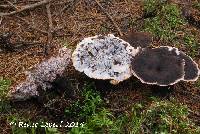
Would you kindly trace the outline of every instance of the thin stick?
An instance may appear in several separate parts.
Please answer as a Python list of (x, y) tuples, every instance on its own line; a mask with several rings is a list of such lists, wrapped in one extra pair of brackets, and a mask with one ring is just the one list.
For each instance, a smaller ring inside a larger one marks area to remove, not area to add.
[(10, 8), (8, 9), (13, 8), (12, 6), (8, 5), (0, 5), (0, 8), (6, 9)]
[(39, 6), (46, 4), (47, 4), (52, 0), (43, 0), (43, 1), (29, 5), (25, 6), (22, 8), (18, 10), (10, 12), (11, 13), (0, 13), (0, 16), (7, 16), (16, 14), (27, 10), (33, 9)]
[(98, 1), (99, 0), (95, 0), (95, 1), (100, 8), (110, 20), (113, 24), (118, 32), (120, 36), (123, 36), (123, 34), (118, 26), (115, 22), (113, 18), (112, 19), (111, 15), (109, 15)]
[(17, 11), (18, 10), (19, 10), (13, 3), (8, 0), (5, 1), (13, 8)]
[(50, 9), (50, 4), (48, 4), (46, 5), (48, 18), (49, 24), (49, 32), (51, 33), (53, 29), (53, 24), (52, 17)]
[(49, 53), (49, 50), (51, 47), (52, 36), (53, 28), (52, 15), (50, 9), (50, 3), (46, 5), (47, 12), (49, 25), (48, 31), (47, 44), (45, 47), (45, 49), (44, 53), (47, 54)]
[(2, 23), (3, 17), (0, 17), (0, 26)]

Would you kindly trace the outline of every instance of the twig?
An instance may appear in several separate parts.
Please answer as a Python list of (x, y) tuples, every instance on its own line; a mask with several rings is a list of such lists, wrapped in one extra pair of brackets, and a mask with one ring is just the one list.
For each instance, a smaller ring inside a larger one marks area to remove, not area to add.
[(10, 12), (11, 13), (0, 13), (0, 16), (7, 16), (16, 14), (27, 10), (33, 9), (39, 6), (46, 4), (47, 4), (52, 0), (43, 0), (43, 1), (33, 4), (25, 6), (22, 8), (18, 10)]
[(46, 5), (48, 18), (49, 24), (49, 32), (51, 33), (53, 29), (52, 15), (51, 14), (50, 8), (50, 4), (48, 4)]
[(110, 20), (113, 24), (118, 32), (120, 36), (123, 36), (123, 34), (118, 26), (115, 22), (113, 18), (112, 19), (111, 15), (109, 15), (98, 1), (99, 0), (95, 0), (95, 1), (100, 8)]
[(47, 44), (46, 43), (44, 53), (47, 55), (49, 52), (49, 50), (51, 47), (52, 36), (53, 28), (52, 15), (50, 9), (50, 3), (46, 5), (47, 12), (49, 25), (48, 31)]
[(2, 23), (3, 17), (0, 17), (0, 26)]
[(14, 8), (12, 6), (8, 5), (0, 5), (0, 8), (6, 9), (9, 8)]
[(19, 10), (13, 3), (8, 0), (5, 1), (13, 8), (17, 11), (18, 10)]

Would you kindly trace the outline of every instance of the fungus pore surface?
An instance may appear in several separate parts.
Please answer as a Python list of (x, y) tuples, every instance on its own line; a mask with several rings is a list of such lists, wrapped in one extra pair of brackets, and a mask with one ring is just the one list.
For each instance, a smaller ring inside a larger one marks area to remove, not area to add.
[(130, 46), (130, 44), (119, 38), (111, 34), (110, 34), (106, 36), (104, 36), (100, 35), (83, 39), (77, 46), (75, 50), (72, 55), (72, 59), (74, 67), (79, 71), (84, 73), (91, 78), (100, 79), (106, 79), (119, 81), (119, 82), (124, 80), (128, 78), (132, 75), (131, 66), (131, 58), (132, 58), (131, 54), (135, 56), (139, 49), (134, 49), (134, 48)]

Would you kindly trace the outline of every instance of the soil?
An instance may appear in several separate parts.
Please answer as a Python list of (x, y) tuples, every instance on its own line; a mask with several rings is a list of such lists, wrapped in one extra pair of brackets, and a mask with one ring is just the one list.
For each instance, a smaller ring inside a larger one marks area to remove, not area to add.
[[(53, 23), (53, 29), (51, 43), (48, 44), (49, 40), (48, 34), (49, 26), (49, 21), (46, 6), (44, 5), (9, 16), (0, 17), (0, 30), (1, 36), (9, 32), (11, 34), (10, 43), (15, 48), (15, 52), (4, 50), (0, 51), (0, 72), (1, 76), (11, 79), (13, 87), (14, 86), (25, 78), (24, 72), (45, 59), (57, 53), (58, 48), (65, 44), (70, 48), (74, 49), (77, 43), (83, 39), (84, 37), (93, 36), (97, 34), (105, 34), (112, 33), (119, 37), (119, 33), (110, 20), (98, 6), (94, 0), (75, 0), (75, 2), (66, 0), (52, 0), (50, 7)], [(164, 99), (175, 98), (180, 102), (187, 105), (191, 109), (190, 118), (198, 125), (200, 125), (200, 88), (195, 86), (195, 83), (187, 83), (181, 82), (172, 86), (166, 87), (153, 86), (142, 84), (140, 81), (133, 77), (123, 82), (116, 86), (111, 85), (106, 81), (93, 80), (78, 72), (72, 67), (66, 71), (67, 81), (66, 85), (67, 89), (63, 90), (62, 86), (60, 87), (55, 86), (55, 89), (46, 93), (41, 94), (41, 97), (19, 102), (11, 102), (12, 107), (16, 109), (13, 113), (17, 111), (20, 115), (29, 118), (34, 121), (36, 121), (41, 118), (45, 118), (49, 121), (59, 122), (61, 120), (69, 120), (70, 118), (63, 115), (64, 109), (79, 98), (82, 85), (84, 81), (91, 81), (95, 82), (96, 88), (101, 94), (106, 103), (106, 105), (114, 114), (118, 115), (122, 113), (130, 111), (132, 104), (139, 102), (149, 103), (149, 96), (155, 96)], [(143, 15), (143, 6), (141, 1), (135, 0), (101, 0), (100, 3), (105, 10), (110, 15), (121, 30), (123, 34), (127, 34), (132, 28), (136, 31), (140, 31), (142, 26), (141, 19)], [(18, 0), (15, 4), (13, 0), (9, 0), (12, 2), (19, 8), (25, 5), (36, 3), (38, 0)], [(184, 27), (186, 31), (191, 31), (200, 36), (200, 29), (194, 25), (189, 24)], [(1, 128), (4, 128), (3, 133), (10, 133), (11, 129), (5, 120), (0, 120)], [(11, 6), (8, 8), (3, 8), (0, 6), (0, 12), (10, 12), (16, 10)], [(170, 0), (179, 6), (183, 6), (182, 1)], [(156, 39), (155, 36), (154, 45), (158, 46), (163, 43)], [(131, 25), (130, 21), (139, 19), (141, 21), (136, 21), (137, 25)], [(47, 54), (45, 50), (46, 44), (51, 46)], [(200, 65), (199, 55), (194, 60)], [(5, 5), (8, 3), (0, 0), (0, 5)], [(21, 43), (26, 45), (22, 47), (22, 48), (16, 45)], [(187, 52), (186, 48), (180, 46), (180, 49)], [(33, 45), (27, 45), (30, 41)]]

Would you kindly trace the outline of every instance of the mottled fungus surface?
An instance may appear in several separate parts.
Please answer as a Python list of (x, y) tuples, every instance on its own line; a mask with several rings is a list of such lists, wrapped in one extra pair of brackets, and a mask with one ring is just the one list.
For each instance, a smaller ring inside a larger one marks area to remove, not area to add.
[(59, 51), (58, 55), (56, 57), (52, 57), (48, 59), (43, 61), (39, 64), (38, 64), (33, 68), (29, 71), (26, 72), (27, 78), (26, 76), (26, 80), (22, 82), (17, 85), (10, 91), (9, 96), (13, 99), (27, 99), (33, 96), (37, 96), (39, 95), (38, 90), (38, 88), (40, 88), (45, 91), (45, 90), (50, 88), (52, 87), (51, 82), (52, 82), (58, 77), (62, 76), (64, 72), (68, 66), (71, 60), (71, 52), (69, 49), (65, 48), (61, 48)]
[(178, 82), (179, 81), (184, 79), (184, 60), (178, 56), (177, 57), (178, 53), (177, 49), (166, 47), (159, 47), (161, 48), (148, 49), (150, 48), (145, 49), (135, 56), (132, 62), (132, 67), (134, 74), (137, 78), (141, 80), (141, 82), (148, 84), (154, 84), (162, 86), (172, 85)]
[(111, 82), (116, 84), (119, 82), (129, 78), (132, 74), (131, 67), (131, 58), (132, 58), (131, 54), (135, 56), (137, 52), (138, 54), (139, 49), (134, 49), (134, 48), (130, 46), (130, 44), (119, 38), (111, 34), (110, 34), (106, 36), (98, 35), (93, 37), (89, 37), (84, 39), (78, 44), (76, 49), (75, 50), (72, 55), (72, 59), (75, 69), (81, 72), (84, 72), (88, 77), (97, 79), (108, 80), (115, 80)]
[(140, 48), (145, 48), (151, 45), (152, 37), (152, 35), (150, 33), (146, 32), (136, 32), (132, 31), (130, 32), (126, 35), (121, 38), (123, 39), (129, 43), (130, 43), (131, 46), (135, 48), (142, 47)]

